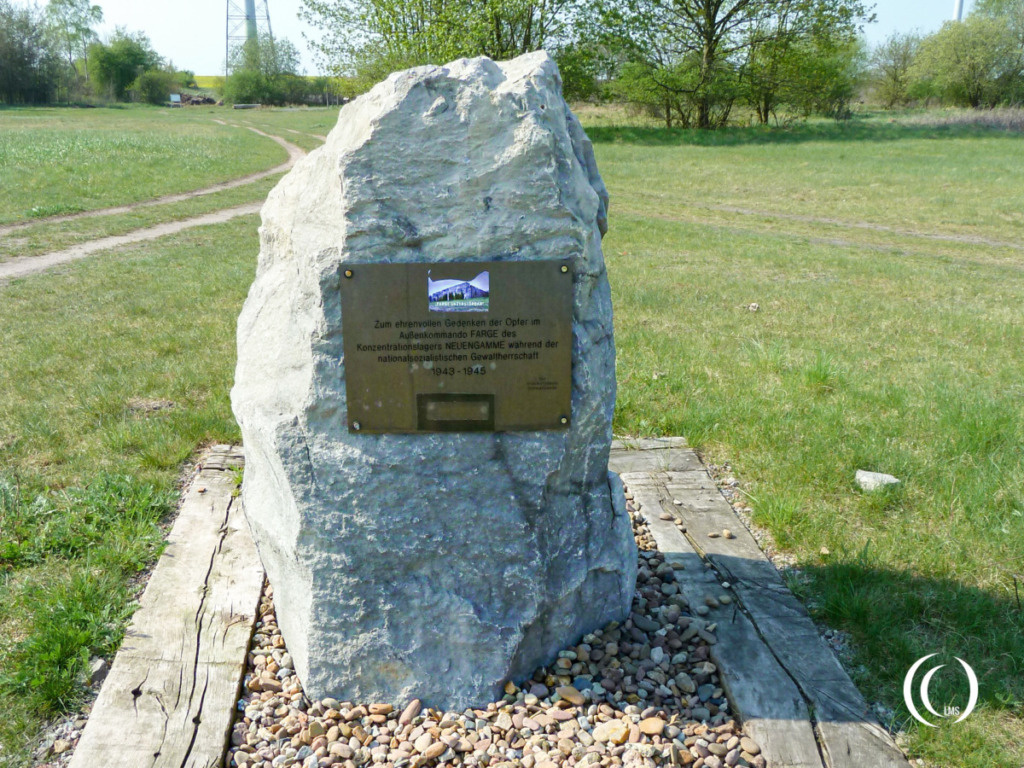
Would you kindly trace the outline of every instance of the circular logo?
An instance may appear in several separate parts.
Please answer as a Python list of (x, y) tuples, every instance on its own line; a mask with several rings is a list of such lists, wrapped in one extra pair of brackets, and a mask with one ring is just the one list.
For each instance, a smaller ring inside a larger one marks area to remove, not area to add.
[[(941, 714), (932, 706), (929, 696), (929, 687), (932, 679), (937, 671), (941, 669), (946, 665), (939, 665), (932, 668), (921, 678), (920, 691), (920, 698), (928, 712), (937, 717), (944, 718), (958, 716), (955, 722), (960, 722), (970, 715), (976, 705), (978, 696), (978, 681), (974, 671), (963, 659), (955, 657), (963, 667), (967, 676), (969, 691), (967, 706), (962, 712), (959, 707), (946, 706)], [(912, 716), (921, 723), (930, 727), (938, 727), (921, 716), (914, 702), (912, 689), (914, 677), (924, 662), (939, 654), (933, 653), (918, 659), (910, 668), (905, 676), (903, 688), (904, 700)]]

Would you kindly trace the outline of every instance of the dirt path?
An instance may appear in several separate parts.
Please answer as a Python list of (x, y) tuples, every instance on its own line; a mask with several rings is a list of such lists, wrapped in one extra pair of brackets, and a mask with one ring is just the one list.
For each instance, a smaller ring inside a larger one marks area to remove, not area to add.
[(137, 203), (57, 216), (34, 219), (0, 227), (0, 237), (37, 224), (66, 222), (84, 218), (122, 214), (141, 208), (184, 201), (242, 186), (270, 176), (288, 171), (306, 152), (301, 148), (280, 137), (268, 134), (253, 127), (230, 124), (222, 120), (213, 120), (222, 125), (247, 129), (259, 135), (270, 139), (277, 143), (287, 151), (289, 156), (286, 162), (273, 168), (244, 176), (197, 190), (158, 197)]
[(187, 219), (168, 222), (120, 235), (107, 237), (78, 244), (67, 249), (35, 256), (15, 258), (0, 264), (0, 284), (10, 279), (46, 270), (57, 265), (81, 259), (97, 252), (178, 233), (191, 228), (213, 224), (223, 223), (237, 217), (257, 213), (263, 205), (260, 201), (221, 210)]
[[(305, 132), (290, 128), (285, 128), (286, 131), (295, 135), (311, 137), (319, 140), (326, 143), (327, 135)], [(241, 122), (246, 126), (255, 126), (250, 120), (242, 120)], [(219, 122), (225, 125), (228, 124), (221, 120), (215, 120), (215, 122)]]
[[(29, 257), (14, 258), (0, 264), (0, 284), (11, 279), (46, 270), (57, 265), (77, 260), (98, 252), (179, 233), (194, 227), (223, 223), (240, 216), (258, 213), (263, 203), (257, 202), (228, 208), (181, 220), (166, 222), (120, 235), (110, 236), (77, 244), (66, 249)], [(246, 128), (276, 142), (286, 149), (289, 155), (288, 161), (280, 166), (199, 190), (167, 196), (130, 205), (32, 221), (0, 228), (0, 237), (18, 229), (40, 222), (56, 222), (128, 212), (137, 208), (182, 201), (247, 184), (262, 178), (289, 170), (306, 152), (301, 148), (279, 137), (265, 133), (253, 127)], [(244, 127), (219, 120), (214, 122), (235, 127)]]
[(299, 131), (292, 129), (285, 129), (289, 132), (298, 135), (302, 135), (307, 136), (318, 139), (322, 141), (326, 141), (327, 137), (321, 134), (308, 133)]

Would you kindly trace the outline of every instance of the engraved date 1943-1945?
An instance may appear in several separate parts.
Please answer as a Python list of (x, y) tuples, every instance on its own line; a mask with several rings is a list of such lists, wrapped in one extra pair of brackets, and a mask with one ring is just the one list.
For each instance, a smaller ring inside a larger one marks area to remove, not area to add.
[(478, 364), (479, 365), (466, 366), (458, 368), (454, 367), (435, 367), (431, 369), (435, 376), (453, 376), (458, 373), (469, 376), (479, 375), (480, 376), (486, 375), (486, 369), (484, 365)]

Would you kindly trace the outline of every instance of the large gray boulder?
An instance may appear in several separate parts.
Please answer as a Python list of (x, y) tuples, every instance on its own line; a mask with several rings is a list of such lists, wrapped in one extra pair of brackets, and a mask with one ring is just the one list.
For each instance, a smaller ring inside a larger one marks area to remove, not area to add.
[[(252, 532), (271, 582), (280, 626), (308, 696), (398, 702), (417, 697), (434, 706), (460, 708), (492, 699), (508, 679), (521, 680), (578, 637), (628, 613), (636, 577), (636, 550), (620, 491), (611, 492), (607, 470), (615, 386), (610, 292), (601, 251), (607, 200), (588, 139), (562, 99), (557, 67), (542, 51), (501, 64), (481, 58), (396, 73), (344, 108), (325, 145), (300, 162), (272, 191), (263, 209), (258, 270), (238, 323), (238, 364), (231, 402), (243, 434), (247, 462), (242, 495)], [(571, 257), (574, 277), (572, 425), (567, 431), (352, 435), (348, 433), (338, 265), (348, 262), (415, 262), (554, 259)]]

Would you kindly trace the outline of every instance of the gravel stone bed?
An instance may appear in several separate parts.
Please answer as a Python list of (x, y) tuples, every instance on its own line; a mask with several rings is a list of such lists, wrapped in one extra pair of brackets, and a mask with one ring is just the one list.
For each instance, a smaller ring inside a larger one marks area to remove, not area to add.
[(730, 712), (715, 665), (709, 659), (709, 646), (715, 643), (715, 624), (702, 618), (707, 606), (689, 607), (675, 582), (675, 572), (658, 551), (646, 525), (629, 502), (629, 510), (639, 551), (638, 581), (630, 616), (623, 623), (613, 622), (560, 652), (552, 665), (537, 669), (530, 680), (506, 684), (504, 697), (479, 708), (455, 712), (436, 711), (415, 700), (399, 711), (386, 702), (312, 701), (305, 697), (275, 618), (272, 587), (266, 585), (248, 658), (248, 668), (225, 763), (230, 768), (277, 768), (281, 766), (413, 768), (457, 766), (496, 768), (549, 768), (579, 766), (646, 768), (663, 765), (721, 768), (725, 766), (767, 767), (757, 743), (744, 735)]
[[(90, 700), (78, 713), (60, 718), (46, 728), (40, 745), (34, 750), (29, 764), (38, 768), (66, 768), (70, 763), (74, 749), (77, 745), (87, 722), (92, 703)], [(90, 699), (94, 699), (99, 685), (90, 690)], [(4, 764), (0, 755), (0, 765)]]

